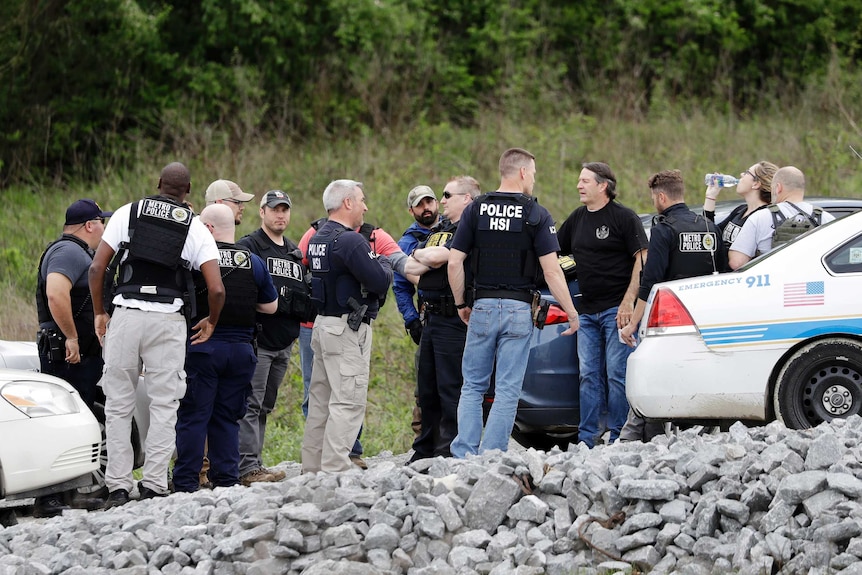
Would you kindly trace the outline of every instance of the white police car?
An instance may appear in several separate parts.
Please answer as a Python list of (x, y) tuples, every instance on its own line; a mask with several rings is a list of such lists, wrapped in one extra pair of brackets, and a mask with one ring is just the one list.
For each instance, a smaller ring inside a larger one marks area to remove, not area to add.
[(769, 421), (777, 418), (792, 428), (806, 428), (834, 418), (862, 414), (862, 264), (862, 213), (856, 213), (818, 228), (753, 261), (734, 273), (699, 277), (658, 284), (652, 290), (639, 332), (640, 342), (628, 361), (627, 394), (632, 407), (647, 418)]
[(101, 437), (99, 423), (71, 385), (61, 379), (32, 371), (13, 369), (0, 369), (0, 498), (19, 499), (52, 492), (62, 485), (67, 489), (92, 484), (91, 474), (99, 468)]

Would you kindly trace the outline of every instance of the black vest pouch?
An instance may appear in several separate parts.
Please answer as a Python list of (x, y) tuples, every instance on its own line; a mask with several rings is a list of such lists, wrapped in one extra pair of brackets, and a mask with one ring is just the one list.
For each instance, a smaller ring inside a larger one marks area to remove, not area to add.
[(148, 198), (143, 200), (141, 210), (129, 248), (129, 257), (163, 265), (169, 267), (176, 267), (180, 264), (182, 251), (192, 219), (192, 211), (186, 208), (160, 199)]
[(193, 214), (188, 208), (161, 198), (155, 197), (142, 200), (139, 214), (132, 208), (134, 223), (130, 221), (130, 240), (127, 246), (128, 256), (120, 265), (117, 291), (126, 297), (166, 303), (184, 295), (188, 290), (189, 279), (185, 268), (188, 264), (182, 260), (182, 252), (191, 223)]

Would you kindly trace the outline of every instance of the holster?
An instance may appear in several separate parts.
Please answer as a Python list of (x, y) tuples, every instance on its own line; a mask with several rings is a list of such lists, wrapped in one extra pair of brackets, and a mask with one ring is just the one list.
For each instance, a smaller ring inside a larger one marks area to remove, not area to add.
[(358, 331), (364, 318), (368, 308), (367, 304), (360, 305), (352, 296), (348, 300), (348, 304), (353, 311), (349, 312), (347, 322), (349, 327), (354, 331)]
[(65, 361), (66, 354), (65, 345), (65, 336), (56, 330), (42, 328), (37, 334), (37, 347), (39, 355), (46, 357), (49, 363), (61, 363)]
[(546, 320), (551, 302), (541, 298), (541, 293), (536, 290), (533, 294), (533, 299), (531, 307), (532, 316), (535, 327), (543, 330)]

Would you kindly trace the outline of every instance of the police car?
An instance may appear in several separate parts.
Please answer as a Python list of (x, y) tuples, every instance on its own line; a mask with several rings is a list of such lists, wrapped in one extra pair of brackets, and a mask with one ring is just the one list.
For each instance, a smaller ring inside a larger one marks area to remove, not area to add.
[(735, 273), (699, 277), (658, 284), (652, 289), (639, 333), (640, 342), (628, 361), (627, 396), (632, 407), (647, 418), (671, 419), (781, 421), (791, 428), (808, 428), (833, 419), (862, 413), (862, 307), (858, 295), (862, 289), (862, 213), (857, 213), (822, 226), (750, 262)]
[[(0, 510), (30, 504), (30, 498), (45, 492), (44, 488), (64, 484), (68, 487), (93, 485), (93, 490), (104, 483), (104, 469), (106, 462), (104, 415), (104, 397), (98, 398), (94, 408), (95, 414), (91, 413), (72, 386), (62, 379), (39, 373), (40, 365), (36, 343), (27, 341), (0, 341)], [(138, 385), (136, 409), (132, 425), (132, 441), (135, 468), (144, 464), (144, 445), (149, 422), (145, 386)], [(72, 445), (78, 445), (74, 450), (89, 457), (95, 443), (95, 459), (83, 465), (83, 461), (70, 461), (67, 455), (57, 455)], [(22, 395), (44, 401), (30, 406), (32, 398), (19, 405)], [(59, 401), (60, 408), (53, 406)]]
[[(13, 369), (0, 369), (0, 499), (22, 499), (52, 492), (55, 486), (62, 485), (67, 489), (92, 484), (91, 474), (99, 469), (101, 437), (99, 424), (76, 390), (63, 380), (33, 371)], [(7, 508), (7, 502), (2, 502), (1, 508)]]

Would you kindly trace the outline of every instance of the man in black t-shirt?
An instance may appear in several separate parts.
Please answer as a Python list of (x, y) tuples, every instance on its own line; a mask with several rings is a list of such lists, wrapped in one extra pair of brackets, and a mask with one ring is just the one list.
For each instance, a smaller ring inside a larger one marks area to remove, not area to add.
[(646, 255), (648, 241), (637, 213), (615, 201), (616, 178), (608, 165), (600, 162), (584, 163), (578, 182), (579, 197), (583, 204), (568, 217), (559, 230), (558, 237), (563, 255), (571, 254), (576, 263), (580, 291), (578, 349), (580, 378), (580, 415), (579, 440), (592, 448), (600, 436), (599, 417), (607, 407), (607, 423), (611, 442), (616, 440), (625, 422), (629, 407), (625, 392), (626, 361), (632, 349), (620, 340), (619, 331), (629, 323), (637, 295), (640, 274)]
[(282, 190), (270, 190), (264, 194), (260, 204), (261, 228), (240, 239), (237, 243), (263, 259), (279, 294), (277, 312), (271, 315), (258, 314), (257, 319), (261, 331), (257, 334), (257, 364), (251, 382), (251, 394), (248, 399), (248, 406), (239, 431), (240, 461), (239, 468), (240, 480), (245, 486), (257, 482), (281, 481), (286, 475), (282, 470), (265, 468), (261, 457), (268, 415), (275, 407), (279, 388), (287, 372), (292, 345), (299, 335), (300, 322), (314, 318), (309, 288), (306, 282), (307, 271), (302, 262), (302, 254), (296, 245), (283, 234), (291, 222), (291, 198)]

